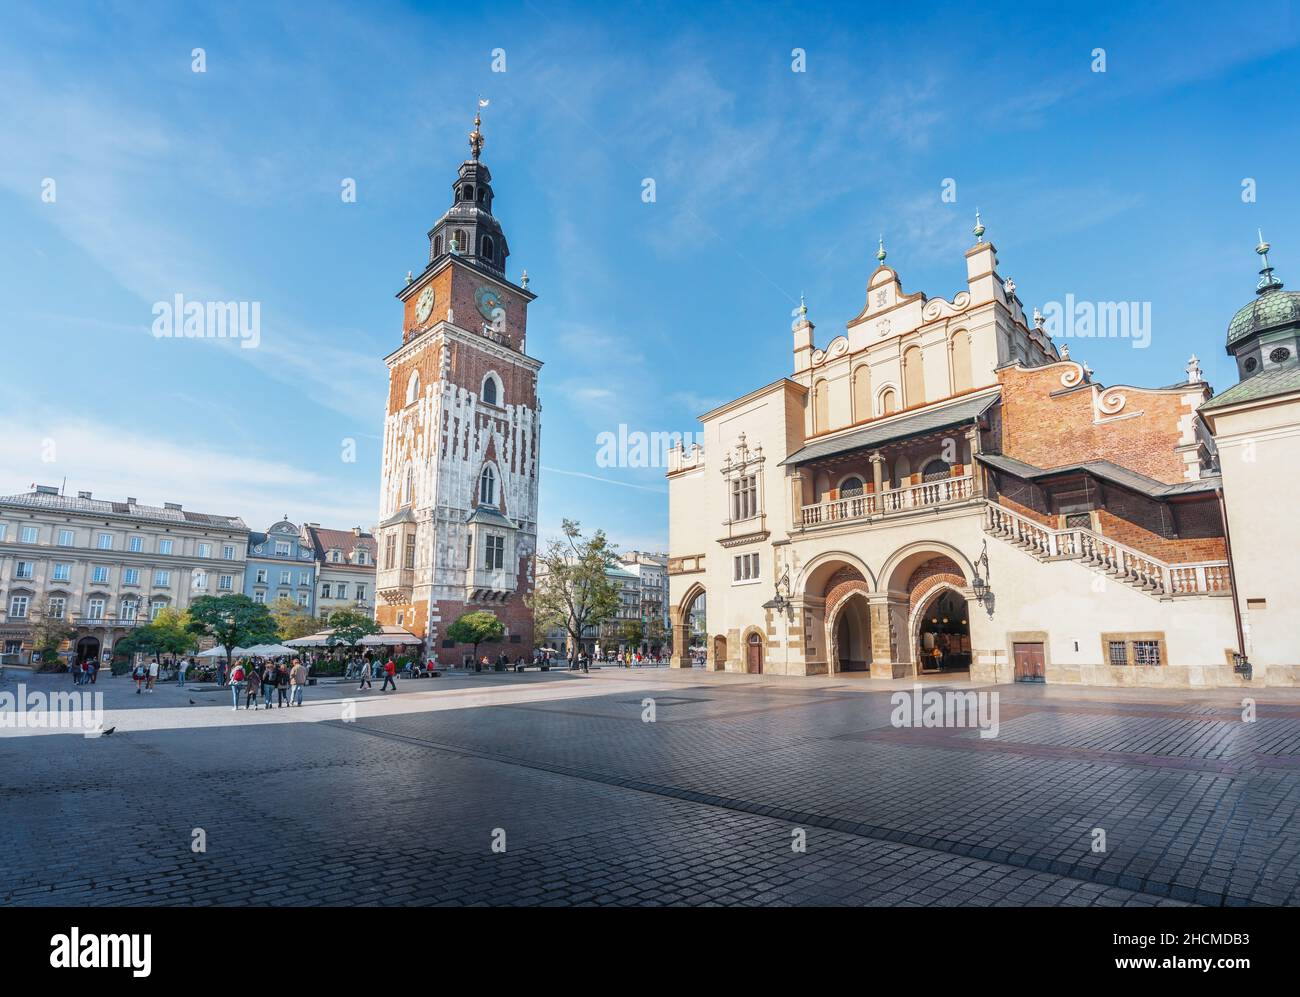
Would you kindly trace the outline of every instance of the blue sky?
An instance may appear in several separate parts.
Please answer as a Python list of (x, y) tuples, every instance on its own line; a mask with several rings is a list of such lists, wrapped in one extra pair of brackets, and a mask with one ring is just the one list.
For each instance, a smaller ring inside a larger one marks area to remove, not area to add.
[[(566, 517), (605, 528), (622, 547), (665, 547), (668, 502), (661, 470), (597, 467), (597, 434), (605, 430), (694, 431), (699, 412), (790, 372), (790, 312), (804, 291), (822, 346), (861, 308), (879, 233), (907, 290), (949, 297), (960, 288), (976, 205), (1026, 308), (1063, 298), (1152, 302), (1152, 344), (1142, 351), (1119, 339), (1070, 344), (1103, 383), (1171, 384), (1195, 351), (1219, 391), (1235, 380), (1221, 345), (1228, 318), (1254, 291), (1256, 227), (1264, 228), (1281, 279), (1300, 288), (1297, 12), (1265, 2), (1243, 5), (982, 6), (681, 4), (555, 4), (51, 5), (8, 10), (0, 45), (0, 494), (46, 483), (242, 516), (257, 530), (282, 515), (338, 527), (375, 522), (386, 376), (381, 358), (399, 343), (401, 277), (427, 260), (426, 230), (447, 206), (477, 97), (490, 98), (483, 125), (514, 278), (526, 266), (539, 299), (530, 308), (529, 351), (543, 360), (542, 537)], [(261, 302), (262, 345), (153, 338), (152, 304), (175, 296)], [(206, 73), (191, 72), (192, 48), (206, 50)], [(943, 179), (957, 181), (957, 203), (941, 202)], [(806, 49), (806, 73), (791, 72), (793, 48)], [(342, 179), (356, 179), (356, 203), (340, 199)], [(1090, 71), (1096, 47), (1106, 50), (1106, 73)], [(1242, 179), (1255, 181), (1257, 201), (1242, 202)], [(56, 180), (56, 201), (41, 200), (43, 179)], [(493, 49), (505, 50), (506, 72), (492, 72)], [(656, 202), (641, 199), (645, 177), (656, 180)]]

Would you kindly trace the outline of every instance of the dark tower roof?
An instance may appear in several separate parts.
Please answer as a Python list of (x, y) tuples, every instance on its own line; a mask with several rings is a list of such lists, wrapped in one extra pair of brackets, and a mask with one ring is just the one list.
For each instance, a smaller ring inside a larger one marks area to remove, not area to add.
[(477, 112), (469, 139), (472, 157), (462, 163), (452, 187), (452, 205), (429, 231), (431, 263), (446, 255), (454, 253), (504, 277), (509, 250), (501, 225), (492, 213), (493, 193), (491, 171), (479, 160), (485, 140), (481, 130), (481, 115)]

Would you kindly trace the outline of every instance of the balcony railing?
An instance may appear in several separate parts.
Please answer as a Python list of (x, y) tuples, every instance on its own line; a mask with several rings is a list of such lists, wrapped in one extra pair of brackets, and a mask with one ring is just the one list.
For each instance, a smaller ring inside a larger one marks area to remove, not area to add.
[(1156, 595), (1226, 594), (1231, 591), (1228, 561), (1182, 562), (1170, 564), (1082, 527), (1059, 530), (1045, 526), (1002, 506), (989, 504), (986, 515), (986, 530), (1045, 558), (1068, 558), (1077, 559)]
[(800, 525), (807, 527), (864, 519), (875, 515), (886, 515), (967, 500), (973, 496), (973, 476), (966, 475), (928, 481), (875, 493), (854, 490), (854, 494), (842, 494), (835, 499), (802, 507)]

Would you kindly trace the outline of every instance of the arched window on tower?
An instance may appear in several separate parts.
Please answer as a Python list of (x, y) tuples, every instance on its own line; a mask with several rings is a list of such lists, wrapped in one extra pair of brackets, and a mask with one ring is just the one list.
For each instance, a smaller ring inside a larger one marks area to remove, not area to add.
[(477, 202), (481, 204), (485, 202), (485, 194), (486, 190), (484, 187), (480, 186), (477, 191)]
[(490, 236), (485, 236), (482, 241), (482, 251), (481, 255), (490, 262), (495, 262), (495, 249), (494, 242)]
[(412, 403), (418, 398), (420, 386), (419, 372), (417, 370), (412, 372), (407, 384), (405, 403), (408, 405)]
[(892, 387), (884, 389), (880, 396), (880, 413), (882, 416), (891, 414), (897, 410), (897, 396), (894, 389)]
[(443, 239), (441, 233), (434, 238), (434, 257), (442, 255), (443, 249)]
[(465, 230), (457, 230), (455, 236), (456, 249), (458, 253), (467, 251), (468, 245), (468, 238)]
[(480, 477), (479, 500), (479, 505), (496, 505), (496, 480), (494, 470), (489, 466), (484, 468)]
[(413, 468), (408, 467), (405, 478), (404, 487), (404, 504), (409, 505), (413, 505), (415, 496), (414, 481), (414, 473)]
[(493, 374), (487, 374), (484, 379), (481, 390), (481, 398), (484, 403), (494, 405), (500, 404), (499, 399), (500, 394), (497, 379)]
[(462, 200), (469, 201), (474, 201), (474, 188), (472, 184), (465, 184), (462, 188)]

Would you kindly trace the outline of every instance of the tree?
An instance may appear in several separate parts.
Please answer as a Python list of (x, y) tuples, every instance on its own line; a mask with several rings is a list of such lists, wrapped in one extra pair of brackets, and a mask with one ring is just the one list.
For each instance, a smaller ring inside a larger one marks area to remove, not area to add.
[(267, 607), (242, 594), (232, 594), (221, 596), (201, 596), (194, 600), (189, 610), (191, 632), (209, 634), (226, 652), (227, 666), (235, 647), (274, 642), (278, 639), (276, 623)]
[(42, 596), (34, 608), (31, 632), (35, 651), (43, 663), (48, 664), (58, 661), (58, 653), (64, 642), (69, 640), (75, 633), (74, 629), (63, 616), (53, 616), (49, 611), (47, 597)]
[(633, 646), (639, 646), (644, 637), (644, 628), (641, 622), (637, 620), (627, 620), (623, 622), (621, 629), (621, 635), (627, 644)]
[(464, 614), (447, 628), (446, 637), (462, 644), (473, 644), (474, 656), (476, 660), (479, 643), (495, 643), (501, 640), (505, 632), (504, 624), (492, 612), (481, 610)]
[(280, 596), (271, 607), (271, 614), (277, 624), (278, 638), (281, 642), (309, 635), (316, 632), (318, 625), (316, 620), (309, 611), (286, 596)]
[(364, 637), (382, 632), (382, 627), (373, 620), (367, 613), (352, 609), (338, 609), (329, 616), (327, 623), (332, 632), (326, 640), (329, 647), (343, 646), (350, 648), (356, 646)]
[(115, 643), (114, 648), (115, 656), (128, 658), (137, 653), (156, 655), (168, 654), (177, 655), (189, 652), (198, 646), (189, 614), (168, 606), (159, 610), (154, 619), (147, 624), (136, 628)]
[(615, 563), (615, 551), (602, 530), (598, 530), (588, 539), (582, 536), (579, 523), (565, 518), (562, 522), (563, 538), (553, 538), (539, 557), (538, 587), (532, 598), (535, 624), (543, 628), (561, 626), (568, 634), (574, 654), (580, 646), (584, 634), (603, 625), (615, 617), (620, 607), (620, 591), (606, 573)]

